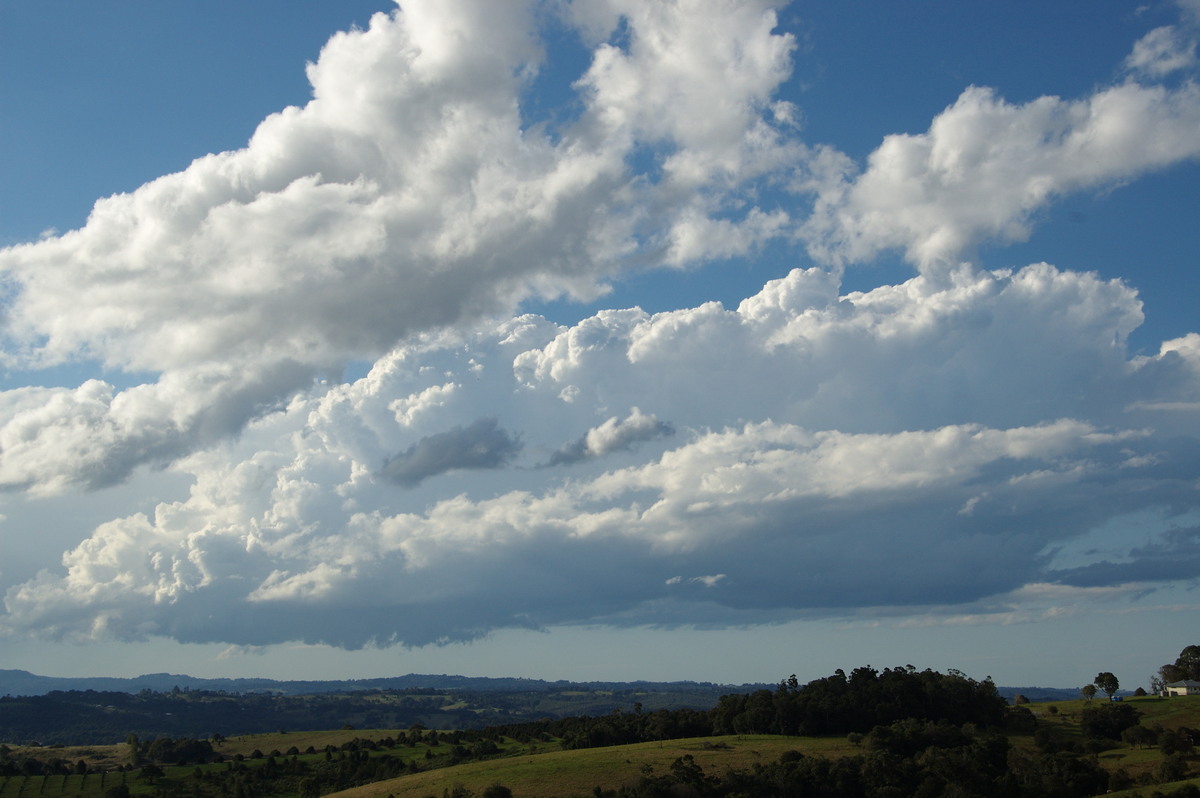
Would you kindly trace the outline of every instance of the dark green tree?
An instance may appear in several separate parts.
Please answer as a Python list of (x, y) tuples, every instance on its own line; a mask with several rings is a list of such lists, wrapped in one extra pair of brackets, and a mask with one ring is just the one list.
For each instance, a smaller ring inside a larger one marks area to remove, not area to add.
[(165, 775), (163, 769), (153, 764), (149, 764), (142, 767), (139, 774), (141, 779), (152, 785), (156, 783), (157, 779), (161, 778)]
[(1172, 754), (1165, 757), (1160, 766), (1159, 773), (1160, 780), (1164, 782), (1170, 782), (1184, 779), (1187, 775), (1187, 764), (1183, 757), (1178, 754)]
[(1189, 645), (1182, 650), (1175, 663), (1175, 667), (1183, 674), (1180, 678), (1191, 680), (1200, 680), (1200, 645)]
[(1154, 730), (1141, 725), (1137, 725), (1125, 729), (1121, 734), (1122, 741), (1130, 745), (1131, 748), (1154, 745), (1158, 739), (1158, 733)]
[(1084, 708), (1080, 716), (1080, 728), (1085, 738), (1096, 739), (1120, 740), (1125, 730), (1139, 723), (1142, 713), (1128, 703), (1112, 703)]
[(1090, 701), (1095, 697), (1097, 690), (1095, 684), (1087, 684), (1082, 687), (1080, 692), (1082, 697)]
[(1095, 678), (1094, 683), (1100, 690), (1102, 690), (1111, 698), (1119, 688), (1119, 682), (1117, 677), (1111, 672), (1099, 672)]
[(1185, 680), (1200, 680), (1200, 645), (1189, 645), (1182, 650), (1174, 663), (1161, 666), (1158, 673), (1158, 681), (1164, 684)]

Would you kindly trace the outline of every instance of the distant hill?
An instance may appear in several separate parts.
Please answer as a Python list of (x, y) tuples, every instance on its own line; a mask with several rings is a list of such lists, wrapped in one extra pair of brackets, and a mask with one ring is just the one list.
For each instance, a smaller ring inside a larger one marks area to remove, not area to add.
[(389, 679), (307, 682), (242, 679), (204, 680), (173, 674), (153, 674), (131, 679), (52, 679), (17, 671), (5, 695), (0, 696), (0, 743), (99, 744), (119, 742), (132, 732), (142, 738), (231, 736), (289, 729), (337, 729), (344, 728), (407, 729), (415, 723), (431, 729), (464, 729), (584, 715), (600, 716), (619, 711), (693, 710), (703, 712), (715, 707), (723, 695), (753, 691), (768, 685), (718, 685), (689, 682), (579, 683), (416, 674)]
[[(0, 695), (23, 696), (43, 695), (53, 691), (85, 690), (136, 693), (146, 690), (168, 692), (177, 687), (183, 690), (205, 690), (235, 693), (269, 692), (282, 695), (307, 695), (365, 690), (452, 689), (485, 692), (561, 691), (575, 685), (590, 690), (615, 690), (681, 688), (714, 688), (728, 692), (747, 692), (754, 689), (774, 689), (773, 683), (732, 685), (684, 681), (672, 682), (589, 682), (549, 681), (515, 677), (497, 678), (436, 674), (408, 674), (402, 676), (355, 680), (290, 681), (261, 678), (202, 678), (181, 674), (157, 673), (128, 678), (108, 677), (47, 677), (20, 670), (0, 669)], [(1008, 700), (1019, 693), (1032, 701), (1068, 700), (1079, 696), (1079, 688), (1026, 687), (997, 687), (998, 692)]]
[(560, 691), (574, 687), (590, 690), (652, 690), (699, 689), (705, 692), (741, 692), (775, 685), (764, 684), (726, 685), (686, 681), (670, 682), (587, 682), (549, 681), (514, 677), (506, 678), (468, 677), (455, 675), (409, 674), (401, 676), (354, 680), (289, 681), (261, 678), (202, 678), (179, 674), (157, 673), (128, 678), (108, 677), (51, 677), (38, 675), (22, 670), (0, 669), (0, 695), (19, 696), (44, 695), (53, 691), (85, 691), (138, 693), (142, 691), (169, 692), (173, 689), (219, 691), (233, 693), (269, 692), (281, 695), (307, 695), (369, 690), (399, 690), (416, 689), (461, 690), (480, 692), (517, 692)]
[[(1018, 694), (1025, 696), (1030, 702), (1041, 702), (1070, 700), (1080, 698), (1080, 688), (1021, 687), (997, 687), (997, 693), (1011, 702), (1012, 698)], [(1116, 695), (1132, 695), (1131, 691), (1119, 690)]]

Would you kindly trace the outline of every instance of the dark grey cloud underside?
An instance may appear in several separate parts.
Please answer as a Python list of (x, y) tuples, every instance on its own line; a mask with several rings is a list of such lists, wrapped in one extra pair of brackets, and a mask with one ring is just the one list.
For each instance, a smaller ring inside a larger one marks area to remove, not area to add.
[[(630, 430), (623, 437), (619, 444), (610, 446), (609, 451), (629, 451), (638, 443), (674, 435), (675, 429), (670, 423), (659, 421), (650, 428), (642, 430)], [(599, 456), (589, 449), (586, 435), (566, 444), (552, 454), (547, 464), (548, 466), (569, 465), (584, 461)]]
[(457, 426), (450, 430), (423, 438), (405, 451), (388, 460), (379, 472), (382, 477), (403, 487), (414, 487), (428, 478), (454, 470), (485, 470), (503, 468), (521, 451), (522, 445), (518, 438), (500, 427), (495, 418), (483, 418), (465, 427)]

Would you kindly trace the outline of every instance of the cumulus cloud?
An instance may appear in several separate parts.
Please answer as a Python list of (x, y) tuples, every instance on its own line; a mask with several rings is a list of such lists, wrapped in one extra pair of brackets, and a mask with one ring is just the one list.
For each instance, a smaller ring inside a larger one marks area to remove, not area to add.
[[(1038, 264), (1016, 272), (960, 271), (950, 285), (920, 275), (901, 285), (841, 296), (828, 272), (798, 270), (730, 310), (715, 304), (657, 314), (605, 311), (568, 328), (528, 315), (462, 336), (441, 336), (398, 348), (360, 380), (302, 398), (250, 424), (240, 438), (178, 462), (195, 479), (190, 497), (103, 525), (64, 558), (65, 574), (46, 573), (9, 591), (3, 623), (8, 630), (63, 637), (139, 638), (151, 635), (252, 646), (294, 640), (343, 646), (470, 639), (497, 628), (576, 623), (747, 623), (805, 614), (851, 614), (870, 607), (962, 608), (1003, 614), (1006, 604), (988, 599), (1052, 580), (1099, 587), (1170, 577), (1152, 540), (1128, 555), (1145, 567), (1073, 573), (1050, 569), (1046, 552), (1131, 508), (1190, 506), (1200, 471), (1195, 413), (1157, 432), (1160, 411), (1135, 408), (1139, 400), (1175, 401), (1200, 391), (1200, 354), (1185, 341), (1171, 342), (1157, 355), (1129, 359), (1119, 341), (1141, 317), (1136, 295), (1125, 285)], [(580, 427), (587, 450), (609, 455), (532, 469)], [(504, 462), (463, 479), (449, 468)], [(661, 416), (682, 432), (664, 437)], [(616, 416), (607, 407), (641, 407)], [(1189, 552), (1193, 539), (1170, 543)], [(772, 386), (747, 395), (744, 385)]]
[(199, 446), (212, 444), (240, 431), (248, 419), (281, 407), (281, 398), (311, 386), (316, 375), (313, 369), (287, 360), (247, 372), (235, 364), (215, 364), (172, 371), (156, 381), (119, 391), (104, 381), (91, 379), (76, 389), (27, 387), (0, 392), (0, 489), (26, 490), (39, 495), (57, 494), (75, 486), (90, 489), (102, 488), (125, 480), (140, 464), (169, 462)]
[[(572, 86), (579, 104), (569, 120), (530, 119), (523, 98), (547, 58), (534, 31), (544, 7), (464, 1), (413, 3), (331, 40), (309, 70), (314, 100), (265, 119), (245, 149), (209, 156), (129, 193), (99, 201), (84, 228), (0, 252), (6, 283), (6, 362), (30, 367), (86, 359), (155, 377), (125, 390), (97, 380), (72, 388), (22, 388), (0, 394), (0, 487), (40, 494), (105, 487), (158, 463), (191, 480), (189, 493), (99, 524), (52, 569), (7, 591), (2, 629), (52, 637), (223, 641), (239, 651), (290, 640), (350, 647), (470, 639), (500, 628), (571, 624), (743, 623), (910, 607), (940, 618), (1010, 617), (1077, 596), (1126, 594), (1195, 572), (1195, 530), (1187, 524), (1130, 545), (1121, 558), (1057, 566), (1053, 552), (1124, 512), (1192, 510), (1200, 474), (1200, 334), (1163, 342), (1158, 353), (1131, 357), (1124, 345), (1144, 313), (1130, 285), (1041, 263), (999, 271), (960, 261), (979, 241), (1026, 236), (1036, 210), (1065, 192), (1108, 185), (1200, 154), (1200, 89), (1153, 84), (1182, 49), (1153, 32), (1134, 49), (1128, 81), (1071, 101), (1051, 96), (1013, 105), (988, 88), (970, 87), (921, 134), (888, 136), (861, 170), (835, 149), (805, 147), (792, 123), (799, 111), (774, 95), (789, 73), (793, 38), (776, 32), (771, 2), (575, 2), (561, 11), (591, 56)], [(715, 302), (663, 312), (608, 308), (569, 326), (512, 312), (528, 296), (596, 297), (620, 271), (736, 256), (783, 236), (798, 236), (827, 267), (797, 268), (732, 308)], [(843, 293), (840, 267), (895, 247), (920, 268), (911, 280)], [(347, 362), (367, 360), (370, 373), (342, 385), (334, 378)], [(763, 199), (798, 193), (813, 201), (772, 204)]]
[(870, 156), (865, 171), (856, 175), (848, 162), (813, 177), (817, 208), (801, 229), (813, 257), (837, 263), (868, 261), (883, 250), (898, 249), (924, 272), (954, 267), (982, 240), (1021, 241), (1029, 234), (1032, 214), (1058, 196), (1083, 189), (1108, 185), (1200, 155), (1200, 88), (1191, 82), (1174, 89), (1127, 81), (1076, 101), (1046, 96), (1018, 106), (1007, 102), (987, 87), (971, 86), (934, 120), (926, 133), (889, 135)]
[(503, 467), (520, 451), (521, 443), (506, 431), (497, 427), (496, 419), (479, 419), (467, 427), (459, 427), (423, 438), (407, 450), (387, 460), (379, 473), (382, 477), (403, 486), (413, 486), (430, 477), (453, 470), (470, 469), (491, 469)]
[(614, 451), (630, 450), (636, 443), (674, 434), (674, 428), (668, 423), (660, 421), (652, 415), (644, 414), (635, 406), (627, 418), (622, 420), (615, 416), (598, 426), (591, 429), (581, 438), (557, 450), (550, 458), (549, 465), (569, 464), (593, 457), (599, 457)]
[(1163, 26), (1153, 30), (1136, 42), (1133, 51), (1126, 60), (1125, 67), (1131, 71), (1143, 73), (1151, 77), (1158, 78), (1167, 74), (1192, 67), (1196, 62), (1196, 40), (1174, 26)]
[[(530, 3), (409, 2), (391, 14), (375, 14), (367, 29), (335, 34), (308, 69), (314, 99), (265, 118), (243, 149), (210, 155), (130, 192), (98, 200), (83, 228), (0, 251), (0, 269), (6, 280), (5, 363), (27, 369), (85, 359), (118, 370), (164, 374), (159, 383), (138, 387), (136, 399), (115, 393), (105, 413), (89, 403), (90, 425), (43, 411), (40, 431), (26, 414), (21, 433), (71, 450), (87, 448), (96, 431), (121, 453), (113, 466), (67, 456), (56, 464), (14, 452), (5, 456), (9, 485), (94, 487), (123, 477), (137, 463), (167, 460), (212, 442), (203, 432), (223, 423), (229, 431), (352, 360), (374, 359), (409, 337), (506, 311), (529, 296), (597, 297), (607, 278), (624, 270), (729, 256), (781, 232), (778, 210), (761, 211), (752, 199), (756, 179), (799, 156), (782, 132), (774, 92), (790, 71), (791, 37), (776, 32), (772, 2), (681, 3), (649, 6), (617, 0), (564, 7), (565, 21), (583, 31), (593, 57), (576, 82), (580, 113), (551, 132), (521, 104), (545, 63), (536, 22), (550, 10)], [(192, 379), (217, 396), (220, 409), (199, 408), (187, 418), (171, 409), (179, 397), (167, 383)], [(291, 376), (247, 402), (244, 374), (290, 371)], [(687, 243), (715, 224), (737, 245), (715, 254)], [(131, 430), (118, 405), (159, 408)], [(64, 410), (83, 399), (62, 393), (53, 405)]]

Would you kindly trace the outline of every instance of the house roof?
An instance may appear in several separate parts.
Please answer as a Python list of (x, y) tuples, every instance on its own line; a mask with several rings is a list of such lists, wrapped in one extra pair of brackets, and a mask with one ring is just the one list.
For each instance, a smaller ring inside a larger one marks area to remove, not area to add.
[(1200, 681), (1194, 680), (1181, 680), (1164, 685), (1167, 687), (1200, 687)]

